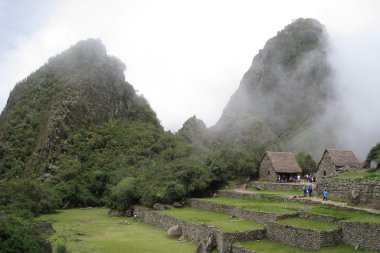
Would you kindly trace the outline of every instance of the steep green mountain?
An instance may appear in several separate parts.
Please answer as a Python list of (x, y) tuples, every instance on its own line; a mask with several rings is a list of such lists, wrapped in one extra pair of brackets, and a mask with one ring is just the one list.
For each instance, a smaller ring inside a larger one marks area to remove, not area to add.
[(66, 152), (60, 148), (73, 132), (93, 124), (101, 124), (113, 119), (122, 117), (134, 121), (138, 120), (150, 123), (157, 127), (161, 128), (155, 114), (144, 98), (137, 95), (131, 85), (126, 81), (123, 72), (126, 66), (116, 58), (108, 55), (104, 46), (99, 40), (90, 39), (79, 42), (64, 52), (50, 59), (46, 64), (16, 85), (9, 97), (7, 104), (0, 117), (0, 175), (11, 177), (44, 172), (50, 173), (56, 168), (55, 164), (60, 154)]
[[(207, 153), (192, 147), (184, 138), (199, 138), (205, 128), (198, 122), (199, 129), (193, 133), (189, 130), (183, 137), (164, 131), (146, 100), (136, 94), (133, 88), (124, 78), (125, 65), (115, 58), (107, 54), (104, 46), (99, 40), (89, 39), (78, 43), (66, 51), (52, 58), (43, 66), (17, 85), (11, 93), (7, 105), (0, 117), (0, 189), (0, 210), (28, 210), (36, 215), (52, 211), (59, 206), (108, 206), (123, 212), (128, 209), (129, 205), (137, 202), (149, 205), (156, 203), (171, 203), (184, 197), (201, 193), (211, 187), (215, 187), (229, 178), (221, 172), (227, 168), (222, 162), (217, 166), (208, 167), (206, 163)], [(32, 201), (24, 201), (31, 197), (25, 189), (31, 189)], [(215, 170), (220, 173), (215, 177)]]
[(251, 150), (263, 148), (276, 150), (281, 149), (295, 151), (304, 150), (316, 155), (327, 146), (335, 144), (333, 125), (328, 121), (326, 112), (335, 95), (333, 87), (330, 80), (332, 71), (328, 62), (328, 41), (325, 29), (316, 19), (301, 19), (294, 20), (274, 37), (267, 41), (265, 45), (253, 59), (252, 65), (242, 78), (239, 88), (233, 95), (225, 108), (221, 117), (215, 126), (211, 130), (223, 144), (241, 145)]

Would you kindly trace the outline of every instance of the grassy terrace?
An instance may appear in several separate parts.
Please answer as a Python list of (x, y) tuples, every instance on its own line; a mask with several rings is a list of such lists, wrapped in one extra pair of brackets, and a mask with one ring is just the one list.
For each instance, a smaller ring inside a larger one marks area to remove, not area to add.
[(333, 179), (354, 180), (357, 179), (367, 179), (376, 180), (380, 181), (380, 173), (364, 171), (350, 171), (352, 172), (347, 172), (341, 173), (334, 177)]
[[(53, 226), (56, 232), (51, 235), (50, 240), (54, 246), (60, 243), (65, 243), (71, 253), (118, 253), (122, 252), (135, 253), (149, 253), (153, 252), (166, 253), (193, 253), (196, 249), (195, 244), (190, 241), (180, 242), (174, 239), (170, 239), (166, 237), (166, 233), (160, 229), (141, 222), (134, 222), (129, 218), (109, 217), (107, 214), (108, 209), (102, 208), (94, 208), (90, 209), (73, 209), (60, 211), (51, 215), (44, 215), (39, 219), (53, 222)], [(120, 225), (119, 222), (129, 220), (130, 225)]]
[(297, 212), (302, 211), (322, 215), (326, 215), (344, 219), (345, 220), (355, 221), (376, 223), (380, 223), (380, 215), (372, 214), (367, 213), (363, 211), (351, 211), (341, 210), (327, 205), (321, 204), (305, 204), (297, 202), (286, 202), (271, 200), (259, 200), (247, 198), (242, 198), (238, 199), (232, 198), (219, 197), (217, 198), (207, 198), (197, 199), (202, 201), (206, 201), (218, 204), (235, 206), (247, 210), (260, 211), (269, 213), (278, 214), (288, 214)]
[(234, 244), (244, 247), (248, 249), (253, 250), (258, 253), (274, 253), (272, 252), (281, 253), (311, 253), (309, 252), (318, 253), (375, 253), (374, 251), (364, 250), (356, 250), (352, 247), (342, 244), (336, 246), (323, 248), (318, 251), (314, 251), (306, 250), (274, 242), (267, 240), (262, 240), (258, 241), (240, 241)]
[(367, 212), (357, 211), (349, 211), (337, 209), (333, 207), (326, 205), (313, 205), (315, 206), (310, 206), (309, 210), (305, 210), (308, 212), (316, 214), (332, 216), (346, 220), (361, 222), (379, 223), (380, 225), (380, 215), (365, 213)]
[(277, 223), (290, 226), (304, 228), (318, 230), (333, 230), (338, 229), (338, 225), (333, 223), (320, 221), (316, 220), (312, 220), (294, 217), (290, 218), (288, 218), (280, 220), (277, 221)]
[(162, 213), (180, 218), (188, 221), (194, 223), (202, 223), (220, 228), (224, 232), (249, 231), (247, 230), (260, 229), (264, 227), (259, 223), (247, 220), (235, 219), (231, 219), (229, 215), (225, 214), (216, 213), (192, 208), (183, 208), (181, 209), (174, 209), (162, 211), (160, 212)]
[(247, 191), (252, 192), (259, 195), (268, 196), (284, 196), (282, 197), (291, 196), (296, 196), (303, 195), (303, 191), (296, 189), (294, 189), (286, 191), (271, 191), (263, 190), (259, 191), (254, 189), (247, 189)]
[(231, 198), (220, 197), (216, 198), (208, 198), (198, 199), (198, 200), (211, 202), (216, 204), (229, 205), (235, 206), (241, 208), (241, 209), (259, 211), (276, 214), (289, 214), (297, 212), (298, 209), (303, 208), (304, 204), (296, 202), (286, 202), (267, 200), (258, 200), (241, 198), (239, 199)]

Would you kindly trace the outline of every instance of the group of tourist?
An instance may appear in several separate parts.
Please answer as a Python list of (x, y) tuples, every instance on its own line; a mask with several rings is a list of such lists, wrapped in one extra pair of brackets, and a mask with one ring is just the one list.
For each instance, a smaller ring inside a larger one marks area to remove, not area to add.
[[(309, 185), (304, 185), (303, 188), (302, 187), (304, 193), (304, 197), (312, 197), (313, 188), (312, 184), (307, 184)], [(327, 201), (328, 200), (328, 196), (329, 194), (327, 190), (328, 189), (324, 189), (323, 194), (322, 192), (323, 200), (323, 201)]]

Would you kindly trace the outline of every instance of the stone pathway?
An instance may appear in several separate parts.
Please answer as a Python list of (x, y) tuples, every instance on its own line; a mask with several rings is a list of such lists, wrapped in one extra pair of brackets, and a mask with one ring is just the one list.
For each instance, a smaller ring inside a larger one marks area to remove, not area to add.
[[(327, 204), (332, 206), (341, 207), (345, 207), (356, 210), (361, 211), (363, 211), (374, 214), (380, 214), (380, 210), (375, 209), (371, 208), (364, 207), (360, 207), (349, 205), (347, 204), (349, 203), (338, 202), (330, 200), (326, 201), (323, 201), (322, 198), (314, 197), (300, 197), (300, 199), (307, 199), (312, 202), (316, 203), (320, 203)], [(240, 188), (236, 189), (233, 190), (236, 192), (243, 193), (245, 194), (258, 195), (256, 192), (248, 191), (244, 189)], [(289, 199), (294, 199), (293, 196), (290, 196)]]

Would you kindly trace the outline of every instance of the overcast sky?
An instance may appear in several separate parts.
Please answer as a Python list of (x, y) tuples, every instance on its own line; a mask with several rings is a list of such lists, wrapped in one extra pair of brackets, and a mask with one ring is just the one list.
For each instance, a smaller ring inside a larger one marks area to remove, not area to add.
[[(370, 142), (380, 141), (380, 101), (379, 97), (380, 65), (380, 1), (350, 0), (319, 0), (315, 1), (301, 0), (274, 1), (208, 0), (170, 1), (126, 0), (122, 1), (70, 0), (61, 1), (45, 0), (0, 0), (0, 111), (5, 106), (9, 93), (17, 82), (27, 76), (46, 62), (48, 58), (66, 49), (80, 40), (92, 37), (101, 39), (110, 53), (121, 59), (127, 66), (125, 76), (138, 92), (148, 99), (166, 130), (177, 131), (190, 116), (196, 115), (210, 127), (217, 121), (230, 97), (238, 87), (241, 78), (251, 64), (252, 59), (264, 45), (266, 41), (294, 20), (300, 17), (317, 19), (326, 26), (333, 43), (332, 61), (337, 73), (336, 79), (344, 92), (341, 107), (353, 106), (352, 110), (344, 110), (348, 121), (354, 121), (345, 130), (351, 138), (349, 147), (357, 145), (358, 137), (351, 136), (358, 128), (370, 134), (361, 137), (369, 139), (363, 144), (367, 149)], [(366, 108), (367, 114), (361, 116), (361, 109)]]

